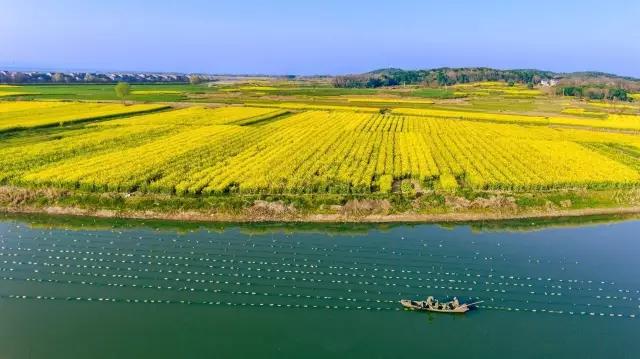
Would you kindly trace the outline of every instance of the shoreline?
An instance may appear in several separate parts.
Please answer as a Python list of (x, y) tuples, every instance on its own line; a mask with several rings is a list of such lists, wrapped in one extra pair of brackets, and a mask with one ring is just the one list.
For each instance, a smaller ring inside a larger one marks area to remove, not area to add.
[(341, 214), (311, 214), (259, 216), (244, 214), (205, 213), (201, 212), (187, 211), (173, 213), (148, 211), (122, 211), (102, 209), (94, 210), (72, 207), (51, 206), (47, 207), (8, 207), (0, 207), (0, 213), (11, 214), (40, 214), (44, 215), (84, 217), (88, 218), (154, 220), (218, 223), (230, 222), (241, 223), (264, 223), (271, 222), (294, 223), (454, 223), (532, 219), (573, 218), (603, 215), (629, 215), (640, 214), (640, 206), (601, 208), (538, 210), (526, 210), (514, 212), (507, 211), (499, 212), (456, 212), (433, 214), (408, 213), (392, 214), (347, 215)]

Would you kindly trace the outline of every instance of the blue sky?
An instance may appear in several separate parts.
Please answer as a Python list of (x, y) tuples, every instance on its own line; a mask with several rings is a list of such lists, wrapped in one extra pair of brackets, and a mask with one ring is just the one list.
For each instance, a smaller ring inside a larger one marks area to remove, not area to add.
[(640, 77), (640, 1), (543, 0), (479, 1), (465, 0), (431, 1), (396, 0), (390, 1), (330, 0), (212, 1), (114, 0), (98, 1), (0, 0), (0, 67), (72, 70), (130, 70), (229, 73), (316, 74), (356, 73), (384, 67), (396, 67), (412, 69), (446, 66), (485, 66), (501, 68), (536, 68), (560, 71), (596, 70)]

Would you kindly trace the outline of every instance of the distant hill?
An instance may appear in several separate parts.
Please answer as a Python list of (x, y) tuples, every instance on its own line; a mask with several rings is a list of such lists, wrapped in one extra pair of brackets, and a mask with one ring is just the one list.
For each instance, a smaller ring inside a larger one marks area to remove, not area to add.
[(558, 81), (565, 80), (570, 80), (581, 83), (604, 83), (608, 85), (621, 84), (627, 82), (632, 82), (636, 85), (640, 84), (639, 79), (600, 72), (585, 72), (563, 73), (532, 69), (518, 69), (504, 70), (482, 67), (452, 68), (445, 67), (441, 68), (418, 70), (406, 70), (395, 68), (384, 68), (361, 74), (334, 77), (334, 86), (339, 87), (371, 87), (394, 86), (406, 84), (421, 84), (429, 86), (441, 86), (482, 81), (501, 81), (528, 84), (537, 84), (545, 80), (553, 79)]
[(635, 82), (640, 82), (640, 79), (634, 77), (617, 75), (603, 72), (589, 71), (585, 71), (583, 72), (559, 73), (558, 76), (566, 78), (607, 78), (613, 80), (625, 80)]

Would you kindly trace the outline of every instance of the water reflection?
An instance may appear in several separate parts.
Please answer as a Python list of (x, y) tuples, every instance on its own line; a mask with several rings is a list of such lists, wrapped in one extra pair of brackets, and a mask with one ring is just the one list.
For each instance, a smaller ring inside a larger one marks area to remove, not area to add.
[[(363, 235), (372, 230), (385, 231), (400, 227), (413, 227), (422, 225), (417, 223), (324, 223), (296, 222), (292, 223), (274, 222), (241, 223), (183, 221), (169, 221), (149, 219), (144, 220), (136, 219), (88, 217), (80, 216), (61, 216), (41, 214), (14, 214), (0, 213), (0, 221), (19, 221), (32, 228), (58, 228), (74, 230), (104, 230), (141, 228), (159, 231), (169, 231), (183, 234), (204, 229), (210, 232), (223, 232), (228, 229), (237, 229), (246, 234), (286, 233), (291, 234), (301, 233), (344, 234)], [(622, 214), (618, 215), (596, 215), (572, 217), (562, 217), (464, 222), (437, 223), (433, 224), (444, 229), (452, 229), (462, 226), (468, 226), (475, 232), (523, 231), (527, 232), (552, 228), (568, 228), (600, 225), (640, 219), (640, 215), (632, 214)]]

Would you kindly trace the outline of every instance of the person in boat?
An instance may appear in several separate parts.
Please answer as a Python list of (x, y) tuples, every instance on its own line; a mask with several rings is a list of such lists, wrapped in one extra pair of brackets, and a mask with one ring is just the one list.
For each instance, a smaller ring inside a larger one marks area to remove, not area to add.
[(460, 305), (459, 301), (458, 301), (457, 297), (454, 297), (453, 302), (452, 300), (452, 305), (453, 309), (458, 308)]
[(431, 306), (432, 308), (434, 300), (433, 296), (429, 296), (426, 300), (426, 306), (430, 308)]

